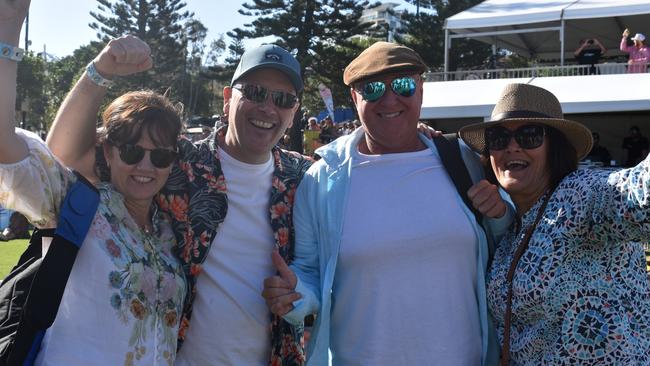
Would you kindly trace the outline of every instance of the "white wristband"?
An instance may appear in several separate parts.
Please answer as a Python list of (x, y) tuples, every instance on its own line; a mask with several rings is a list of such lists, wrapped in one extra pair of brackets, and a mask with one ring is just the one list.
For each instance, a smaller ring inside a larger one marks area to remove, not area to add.
[(0, 42), (0, 58), (3, 58), (15, 61), (21, 61), (24, 56), (24, 50), (18, 47), (7, 44)]
[(86, 74), (91, 81), (97, 85), (103, 87), (110, 88), (114, 83), (114, 81), (107, 79), (100, 75), (95, 66), (92, 60), (86, 67)]

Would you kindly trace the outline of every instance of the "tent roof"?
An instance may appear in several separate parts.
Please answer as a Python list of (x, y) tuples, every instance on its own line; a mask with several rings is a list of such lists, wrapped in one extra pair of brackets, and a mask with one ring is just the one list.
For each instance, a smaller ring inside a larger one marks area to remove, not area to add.
[(424, 94), (421, 115), (421, 119), (443, 119), (477, 117), (488, 118), (504, 86), (509, 83), (527, 83), (545, 88), (555, 94), (562, 105), (563, 111), (568, 114), (641, 111), (650, 111), (650, 79), (650, 73), (646, 74), (629, 74), (559, 77), (506, 79), (436, 82), (425, 82), (424, 87)]
[(547, 22), (576, 19), (614, 17), (627, 16), (650, 13), (650, 1), (643, 0), (504, 0), (487, 0), (467, 10), (450, 17), (446, 21), (446, 28), (454, 31), (469, 28), (477, 28), (494, 27)]
[[(518, 30), (534, 28), (559, 27), (562, 19), (566, 22), (565, 35), (565, 55), (570, 56), (578, 45), (580, 39), (597, 38), (614, 54), (618, 53), (618, 46), (622, 31), (628, 27), (633, 32), (650, 33), (650, 27), (647, 20), (650, 13), (650, 1), (646, 0), (487, 0), (446, 20), (446, 27), (451, 33), (464, 34)], [(526, 56), (536, 56), (542, 58), (559, 58), (560, 46), (559, 31), (548, 31), (543, 32), (477, 37), (476, 38), (487, 43), (496, 42), (497, 46), (508, 49)]]

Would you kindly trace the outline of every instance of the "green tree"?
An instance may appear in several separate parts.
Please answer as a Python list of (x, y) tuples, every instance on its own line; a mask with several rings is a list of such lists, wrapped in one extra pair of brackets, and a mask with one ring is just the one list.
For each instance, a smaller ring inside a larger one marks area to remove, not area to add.
[(185, 24), (192, 21), (193, 14), (186, 10), (186, 3), (180, 0), (98, 0), (98, 10), (90, 13), (95, 20), (89, 26), (97, 32), (97, 37), (104, 42), (117, 37), (128, 34), (134, 34), (150, 45), (155, 60), (153, 69), (136, 77), (119, 80), (115, 90), (122, 91), (145, 87), (162, 92), (170, 88), (172, 97), (182, 98), (185, 104), (190, 92), (181, 90), (184, 84), (188, 41), (186, 31)]
[(47, 78), (46, 67), (45, 61), (30, 51), (18, 65), (17, 76), (17, 89), (19, 92), (16, 102), (16, 109), (19, 113), (18, 120), (23, 128), (29, 129), (35, 131), (44, 129), (47, 124), (44, 118), (45, 110), (47, 107), (47, 100), (44, 86)]
[[(421, 10), (419, 14), (408, 12), (402, 13), (402, 20), (405, 27), (401, 35), (395, 36), (398, 42), (412, 48), (420, 54), (432, 70), (442, 70), (444, 66), (444, 21), (449, 17), (467, 9), (483, 1), (484, 0), (405, 0), (412, 4), (418, 3)], [(454, 39), (451, 45), (449, 56), (449, 70), (455, 70), (460, 67), (464, 68), (482, 66), (491, 53), (491, 46), (473, 39)]]
[[(99, 52), (103, 46), (102, 42), (93, 41), (74, 50), (72, 54), (60, 59), (47, 62), (47, 76), (45, 84), (47, 104), (44, 117), (48, 126), (52, 123), (58, 109), (68, 92), (82, 73), (85, 67)], [(114, 93), (110, 88), (108, 93)]]

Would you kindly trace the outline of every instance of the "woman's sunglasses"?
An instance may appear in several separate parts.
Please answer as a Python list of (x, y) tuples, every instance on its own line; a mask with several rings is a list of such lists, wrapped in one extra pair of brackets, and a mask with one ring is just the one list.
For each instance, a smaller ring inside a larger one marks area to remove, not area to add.
[[(385, 82), (381, 81), (372, 81), (361, 84), (360, 89), (356, 89), (362, 96), (363, 99), (368, 102), (376, 102), (385, 94), (387, 87)], [(410, 76), (405, 76), (403, 77), (395, 78), (390, 82), (390, 86), (393, 92), (400, 96), (406, 97), (410, 97), (414, 95), (416, 90), (417, 85), (415, 79)]]
[(119, 155), (123, 162), (129, 165), (133, 165), (139, 163), (144, 158), (146, 150), (150, 152), (149, 156), (152, 164), (157, 168), (163, 169), (168, 167), (176, 160), (177, 152), (173, 150), (161, 148), (150, 149), (146, 149), (138, 145), (130, 144), (125, 144), (118, 147)]
[(496, 151), (506, 149), (513, 137), (519, 146), (524, 149), (534, 149), (539, 147), (544, 143), (545, 130), (544, 126), (531, 124), (522, 126), (513, 131), (501, 126), (488, 127), (485, 131), (485, 139), (487, 149)]
[(295, 95), (288, 92), (270, 90), (262, 86), (253, 84), (237, 84), (231, 87), (238, 90), (243, 94), (246, 99), (256, 103), (265, 103), (270, 93), (273, 102), (277, 107), (285, 109), (290, 109), (294, 107), (298, 101), (298, 97)]

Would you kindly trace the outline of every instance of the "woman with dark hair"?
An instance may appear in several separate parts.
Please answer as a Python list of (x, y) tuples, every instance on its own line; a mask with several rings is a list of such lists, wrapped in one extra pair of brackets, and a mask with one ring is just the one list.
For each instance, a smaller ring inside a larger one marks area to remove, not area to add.
[[(564, 119), (560, 104), (553, 94), (541, 88), (525, 84), (509, 84), (504, 90), (493, 111), (491, 121), (466, 126), (460, 130), (460, 137), (488, 160), (497, 182), (510, 196), (516, 208), (517, 220), (498, 245), (487, 279), (488, 304), (497, 326), (497, 332), (502, 345), (502, 365), (650, 365), (650, 290), (645, 267), (643, 242), (650, 241), (650, 156), (634, 168), (614, 172), (601, 170), (577, 169), (577, 162), (589, 153), (592, 145), (591, 132), (582, 124)], [(481, 211), (480, 202), (473, 202)]]
[(620, 46), (620, 50), (623, 52), (629, 53), (628, 68), (628, 73), (643, 73), (647, 72), (647, 66), (650, 61), (650, 49), (645, 44), (645, 35), (641, 33), (637, 33), (631, 39), (635, 44), (628, 46), (627, 39), (630, 33), (628, 29), (625, 29), (622, 35)]
[[(150, 91), (139, 91), (124, 94), (111, 103), (104, 112), (100, 146), (107, 168), (104, 182), (90, 172), (84, 172), (99, 190), (100, 202), (87, 235), (76, 257), (53, 325), (46, 331), (35, 365), (172, 365), (175, 358), (180, 315), (186, 290), (185, 279), (180, 264), (170, 251), (175, 242), (168, 219), (158, 210), (153, 198), (166, 182), (176, 155), (176, 141), (182, 127), (177, 107), (165, 97)], [(55, 227), (62, 200), (77, 177), (71, 170), (61, 164), (37, 135), (14, 127), (13, 119), (16, 94), (16, 74), (18, 57), (5, 57), (16, 53), (0, 53), (0, 205), (22, 213), (37, 227)], [(0, 0), (0, 48), (16, 50), (21, 27), (29, 6), (29, 0)], [(94, 66), (91, 62), (79, 82), (91, 87), (97, 80), (93, 78)]]

